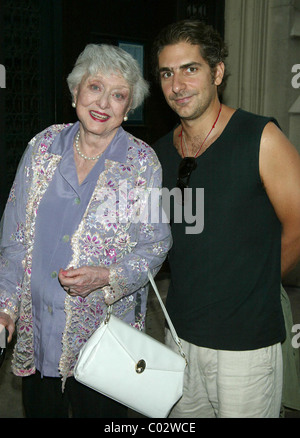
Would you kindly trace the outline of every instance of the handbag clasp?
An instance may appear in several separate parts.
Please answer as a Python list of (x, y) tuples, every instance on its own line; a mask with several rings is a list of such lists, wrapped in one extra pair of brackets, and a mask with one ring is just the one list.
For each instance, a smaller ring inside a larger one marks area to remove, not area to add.
[(138, 361), (135, 367), (137, 373), (139, 374), (143, 373), (146, 367), (146, 362), (142, 359)]

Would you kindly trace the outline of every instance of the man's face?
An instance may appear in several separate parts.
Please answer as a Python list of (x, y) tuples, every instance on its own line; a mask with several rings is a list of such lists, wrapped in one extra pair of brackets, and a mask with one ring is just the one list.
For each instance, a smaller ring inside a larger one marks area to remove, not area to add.
[(160, 80), (163, 93), (169, 106), (178, 114), (181, 119), (192, 120), (196, 119), (201, 116), (217, 96), (217, 86), (222, 82), (223, 72), (223, 64), (221, 63), (217, 66), (214, 76), (210, 67), (200, 54), (200, 49), (198, 45), (192, 45), (186, 42), (181, 42), (176, 44), (165, 46), (158, 58), (159, 64)]

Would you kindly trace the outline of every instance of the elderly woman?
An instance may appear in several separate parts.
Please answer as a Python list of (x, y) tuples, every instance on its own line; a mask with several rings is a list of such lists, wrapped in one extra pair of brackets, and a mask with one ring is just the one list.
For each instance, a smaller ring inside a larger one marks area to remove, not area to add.
[[(30, 142), (20, 163), (2, 220), (0, 288), (0, 322), (8, 328), (10, 342), (17, 320), (17, 338), (12, 365), (13, 373), (23, 377), (23, 401), (27, 417), (66, 417), (71, 406), (73, 417), (122, 417), (127, 414), (124, 407), (76, 382), (72, 374), (79, 350), (105, 317), (108, 305), (113, 304), (113, 314), (139, 329), (144, 328), (147, 296), (147, 274), (148, 268), (155, 274), (161, 267), (171, 243), (169, 227), (163, 220), (151, 223), (150, 214), (145, 214), (151, 202), (151, 189), (161, 186), (161, 167), (152, 149), (146, 144), (124, 131), (121, 124), (129, 111), (141, 104), (148, 91), (148, 85), (141, 76), (137, 63), (129, 54), (117, 47), (104, 45), (88, 45), (78, 59), (68, 81), (79, 121), (74, 124), (52, 126), (35, 136)], [(152, 202), (151, 213), (159, 217), (159, 204)], [(61, 379), (65, 388), (63, 393)]]

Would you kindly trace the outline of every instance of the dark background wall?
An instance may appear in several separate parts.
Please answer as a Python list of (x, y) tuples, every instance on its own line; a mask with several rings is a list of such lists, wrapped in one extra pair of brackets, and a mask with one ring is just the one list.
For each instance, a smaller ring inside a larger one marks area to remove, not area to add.
[(171, 129), (176, 122), (175, 116), (167, 106), (151, 73), (150, 51), (153, 40), (161, 28), (170, 23), (185, 18), (197, 18), (215, 26), (223, 35), (224, 31), (224, 0), (104, 0), (0, 0), (0, 63), (6, 67), (6, 88), (0, 89), (0, 213), (2, 213), (20, 158), (28, 142), (35, 134), (53, 123), (65, 123), (75, 121), (77, 116), (71, 106), (71, 101), (66, 79), (80, 53), (88, 43), (108, 43), (117, 44), (120, 40), (144, 45), (144, 76), (150, 83), (151, 96), (145, 102), (143, 123), (136, 124), (128, 123), (124, 128), (150, 144)]

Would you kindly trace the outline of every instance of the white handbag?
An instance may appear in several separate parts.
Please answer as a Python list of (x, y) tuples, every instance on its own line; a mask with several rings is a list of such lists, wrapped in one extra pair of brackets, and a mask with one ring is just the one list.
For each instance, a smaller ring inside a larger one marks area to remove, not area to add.
[(111, 398), (148, 417), (157, 418), (163, 418), (167, 417), (172, 407), (182, 395), (184, 371), (187, 363), (181, 344), (157, 289), (150, 271), (148, 276), (154, 290), (162, 308), (174, 340), (178, 347), (178, 353), (145, 333), (134, 328), (111, 314), (111, 306), (106, 319), (93, 334), (81, 350), (74, 371), (74, 377), (81, 383)]

